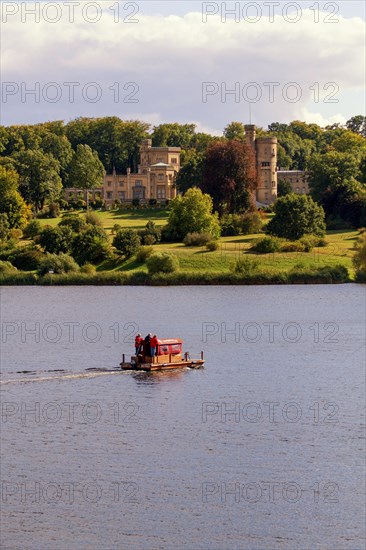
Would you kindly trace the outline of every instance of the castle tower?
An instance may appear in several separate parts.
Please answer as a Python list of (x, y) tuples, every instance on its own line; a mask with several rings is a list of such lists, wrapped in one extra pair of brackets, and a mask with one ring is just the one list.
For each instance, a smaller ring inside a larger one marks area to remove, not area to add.
[(256, 148), (257, 170), (258, 177), (257, 200), (258, 202), (266, 204), (272, 204), (277, 198), (277, 137), (269, 137), (267, 138), (256, 138)]
[(249, 145), (253, 147), (255, 147), (256, 135), (256, 129), (255, 125), (245, 125), (245, 132), (246, 144)]
[(256, 157), (256, 164), (258, 180), (258, 186), (256, 194), (256, 200), (261, 203), (266, 204), (271, 204), (276, 200), (277, 196), (277, 138), (273, 137), (256, 137), (256, 129), (255, 125), (245, 125), (245, 130), (246, 144), (254, 148)]

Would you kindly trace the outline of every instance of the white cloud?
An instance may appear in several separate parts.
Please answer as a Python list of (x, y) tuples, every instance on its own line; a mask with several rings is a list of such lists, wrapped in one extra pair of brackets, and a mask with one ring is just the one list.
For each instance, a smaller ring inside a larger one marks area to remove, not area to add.
[[(328, 82), (335, 82), (341, 91), (364, 88), (365, 75), (362, 65), (365, 54), (365, 24), (360, 18), (345, 19), (339, 16), (339, 22), (335, 24), (314, 23), (313, 10), (304, 10), (300, 21), (294, 24), (288, 23), (279, 15), (272, 24), (265, 18), (254, 24), (230, 21), (222, 23), (219, 16), (211, 17), (205, 25), (199, 12), (192, 12), (185, 15), (155, 16), (138, 14), (139, 24), (113, 23), (112, 12), (104, 12), (100, 21), (94, 25), (83, 21), (76, 10), (76, 23), (68, 23), (64, 17), (59, 23), (21, 23), (19, 17), (10, 18), (8, 23), (3, 24), (2, 77), (4, 81), (25, 82), (30, 88), (35, 82), (46, 83), (54, 80), (62, 86), (63, 82), (78, 81), (83, 85), (88, 82), (97, 82), (103, 91), (102, 100), (97, 104), (89, 103), (79, 94), (75, 103), (69, 103), (66, 90), (60, 102), (51, 104), (40, 97), (40, 104), (34, 103), (30, 96), (23, 104), (19, 94), (10, 99), (2, 113), (6, 123), (37, 120), (41, 117), (54, 118), (80, 116), (100, 116), (104, 114), (116, 114), (130, 119), (138, 111), (140, 118), (150, 122), (173, 120), (184, 122), (196, 121), (200, 128), (222, 128), (232, 120), (248, 120), (248, 104), (241, 95), (237, 103), (231, 94), (221, 99), (220, 88), (232, 89), (237, 81), (243, 94), (247, 82), (256, 82), (262, 91), (262, 99), (252, 107), (254, 121), (261, 126), (276, 120), (288, 121), (294, 118), (311, 117), (326, 121), (339, 117), (343, 119), (362, 111), (360, 107), (347, 100), (334, 105), (334, 111), (325, 110), (321, 102), (311, 109), (313, 93), (310, 88), (318, 81), (321, 88)], [(124, 100), (123, 85), (127, 82), (135, 82), (139, 84), (138, 105), (126, 103), (115, 104), (109, 86), (119, 81)], [(297, 82), (302, 94), (298, 104), (283, 100), (284, 86), (289, 82)], [(207, 103), (202, 102), (202, 85), (204, 81), (217, 83), (219, 92), (209, 97)], [(269, 102), (267, 82), (280, 82), (275, 89), (274, 102)]]

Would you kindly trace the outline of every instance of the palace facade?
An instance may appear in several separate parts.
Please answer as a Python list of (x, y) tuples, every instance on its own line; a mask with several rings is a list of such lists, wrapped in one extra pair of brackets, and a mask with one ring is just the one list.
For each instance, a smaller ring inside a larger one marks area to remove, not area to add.
[[(177, 193), (175, 183), (176, 176), (180, 168), (180, 160), (181, 148), (177, 147), (152, 147), (152, 139), (145, 139), (140, 148), (140, 162), (137, 173), (132, 173), (130, 169), (127, 170), (127, 174), (121, 175), (117, 174), (115, 170), (110, 174), (105, 174), (103, 184), (103, 186), (89, 191), (89, 196), (93, 200), (98, 196), (104, 200), (107, 205), (113, 205), (116, 201), (129, 202), (136, 198), (143, 202), (147, 202), (151, 199), (155, 199), (159, 202), (164, 202), (168, 199), (174, 199)], [(86, 198), (86, 191), (74, 188), (65, 189), (66, 200), (82, 198)]]

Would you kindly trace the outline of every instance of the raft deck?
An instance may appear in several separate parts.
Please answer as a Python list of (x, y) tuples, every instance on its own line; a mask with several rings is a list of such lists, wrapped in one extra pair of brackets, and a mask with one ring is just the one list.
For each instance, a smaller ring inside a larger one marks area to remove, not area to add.
[(124, 354), (120, 366), (122, 370), (151, 371), (156, 371), (177, 369), (186, 367), (191, 368), (201, 368), (204, 364), (203, 352), (201, 352), (201, 359), (190, 359), (189, 354), (185, 354), (183, 358), (181, 355), (162, 355), (153, 357), (146, 357), (142, 361), (140, 357), (132, 356), (130, 362), (126, 362)]

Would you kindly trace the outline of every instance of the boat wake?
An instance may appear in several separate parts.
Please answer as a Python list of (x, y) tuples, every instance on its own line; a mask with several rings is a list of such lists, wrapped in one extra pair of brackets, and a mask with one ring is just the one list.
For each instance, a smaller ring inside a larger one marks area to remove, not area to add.
[[(20, 378), (16, 379), (4, 380), (0, 381), (0, 386), (10, 384), (27, 383), (44, 382), (58, 380), (62, 381), (67, 380), (89, 378), (95, 378), (100, 376), (104, 376), (120, 374), (123, 372), (119, 369), (112, 370), (104, 369), (87, 369), (88, 372), (76, 373), (72, 373), (58, 374), (54, 376), (47, 376), (35, 377), (36, 371), (22, 371), (18, 374), (31, 374), (32, 376), (28, 378)], [(46, 372), (52, 372), (51, 370)]]

